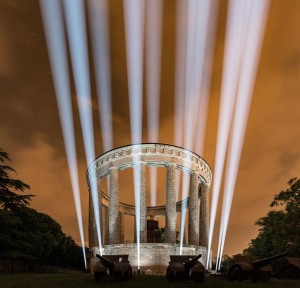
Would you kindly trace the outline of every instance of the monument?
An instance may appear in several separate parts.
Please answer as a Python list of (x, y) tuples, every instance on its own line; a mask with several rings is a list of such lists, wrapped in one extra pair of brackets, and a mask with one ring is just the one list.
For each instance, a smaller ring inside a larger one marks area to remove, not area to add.
[[(134, 272), (139, 268), (142, 272), (150, 269), (155, 274), (165, 273), (171, 255), (179, 255), (181, 250), (183, 255), (202, 255), (201, 262), (206, 266), (208, 239), (208, 192), (211, 184), (212, 176), (210, 168), (203, 158), (191, 151), (174, 145), (155, 143), (143, 143), (130, 145), (117, 148), (100, 155), (90, 166), (87, 171), (87, 183), (90, 191), (91, 175), (96, 175), (97, 180), (100, 215), (105, 215), (101, 227), (101, 231), (103, 247), (103, 255), (128, 254)], [(140, 243), (124, 243), (124, 215), (135, 217), (135, 206), (119, 202), (119, 174), (122, 170), (139, 167), (139, 179), (140, 235)], [(166, 204), (161, 206), (146, 206), (146, 170), (148, 166), (164, 167), (167, 171), (166, 188)], [(91, 193), (90, 192), (89, 206), (89, 246), (90, 250), (89, 265), (91, 272), (97, 258), (99, 251)], [(181, 209), (183, 205), (189, 210), (188, 223), (188, 244), (176, 243), (176, 221), (177, 213), (181, 213)], [(189, 174), (189, 196), (176, 203), (176, 179), (175, 175), (176, 170)], [(155, 216), (165, 216), (165, 243), (158, 243), (158, 235), (154, 232), (157, 226)], [(108, 174), (110, 178), (109, 185), (109, 197), (101, 191), (100, 184)], [(137, 254), (138, 245), (140, 258), (138, 263)]]

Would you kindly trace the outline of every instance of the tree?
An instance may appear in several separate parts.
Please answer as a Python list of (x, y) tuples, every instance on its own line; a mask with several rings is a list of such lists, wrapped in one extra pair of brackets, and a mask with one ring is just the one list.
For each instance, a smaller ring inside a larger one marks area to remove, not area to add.
[(289, 187), (286, 191), (282, 191), (277, 195), (274, 198), (270, 206), (275, 207), (279, 206), (284, 209), (277, 211), (275, 210), (269, 211), (265, 217), (259, 218), (255, 224), (259, 226), (259, 233), (257, 237), (251, 240), (248, 248), (244, 250), (244, 254), (250, 254), (262, 257), (266, 257), (284, 252), (288, 252), (289, 255), (293, 256), (300, 257), (300, 179), (294, 178), (288, 182)]
[(31, 187), (20, 180), (10, 178), (8, 172), (16, 172), (12, 167), (2, 164), (4, 161), (10, 161), (9, 155), (0, 148), (0, 258), (8, 259), (9, 261), (22, 260), (28, 263), (37, 263), (61, 266), (66, 266), (72, 268), (82, 269), (84, 266), (81, 247), (69, 236), (64, 234), (59, 223), (58, 223), (48, 215), (29, 208), (30, 201), (33, 195), (29, 194), (21, 195), (16, 192), (23, 192)]
[(20, 180), (16, 179), (10, 179), (8, 172), (17, 172), (13, 168), (7, 165), (1, 164), (7, 161), (11, 161), (9, 155), (0, 148), (0, 208), (7, 210), (11, 210), (15, 209), (19, 207), (24, 207), (28, 206), (30, 201), (33, 196), (28, 194), (22, 195), (16, 193), (19, 192), (23, 192), (31, 187)]
[(24, 207), (11, 211), (0, 209), (0, 258), (11, 259), (21, 259), (27, 262), (31, 262), (82, 269), (84, 266), (81, 247), (69, 236), (65, 235), (61, 229), (61, 226), (53, 219), (50, 216), (27, 207)]

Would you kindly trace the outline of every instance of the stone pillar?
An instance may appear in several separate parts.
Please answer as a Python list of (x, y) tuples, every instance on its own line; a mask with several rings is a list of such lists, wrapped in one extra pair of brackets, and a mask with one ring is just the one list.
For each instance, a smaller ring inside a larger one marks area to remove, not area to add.
[(123, 245), (124, 241), (124, 217), (123, 213), (119, 212), (119, 229), (120, 237), (119, 235), (120, 243), (122, 243)]
[[(99, 246), (99, 242), (98, 239), (96, 222), (95, 217), (94, 204), (93, 204), (91, 188), (89, 186), (89, 246), (91, 247), (95, 247)], [(99, 186), (97, 181), (97, 191), (98, 195), (97, 199), (98, 203), (99, 219), (100, 229), (101, 231), (101, 208), (102, 198), (100, 186), (100, 180), (98, 180), (99, 182)], [(99, 192), (100, 190), (100, 194), (99, 196)]]
[(104, 245), (108, 245), (109, 243), (109, 211), (108, 207), (103, 206), (104, 214), (104, 226), (103, 224), (105, 233), (104, 240)]
[(102, 201), (101, 184), (101, 180), (99, 179), (97, 179), (97, 192), (98, 196), (97, 198), (98, 202), (99, 216), (100, 234), (101, 240), (100, 238), (98, 242), (98, 237), (95, 238), (97, 238), (97, 242), (96, 242), (100, 249), (100, 245), (99, 241), (101, 241), (101, 245), (103, 245), (102, 236), (104, 232), (103, 230), (102, 219)]
[(199, 245), (199, 214), (198, 193), (198, 174), (194, 172), (190, 175), (189, 201), (189, 211), (188, 232), (188, 244), (191, 245)]
[(165, 242), (168, 243), (176, 243), (176, 196), (175, 177), (176, 165), (175, 163), (171, 163), (168, 167), (167, 174), (167, 185), (166, 206), (166, 215), (165, 228), (166, 238)]
[(208, 229), (209, 225), (208, 206), (208, 195), (209, 187), (206, 183), (201, 185), (201, 190), (200, 211), (200, 215), (199, 240), (199, 245), (204, 247), (208, 247)]
[(119, 182), (118, 171), (116, 167), (111, 167), (110, 170), (110, 185), (109, 206), (109, 244), (119, 244), (120, 242), (119, 236), (120, 236), (118, 224), (119, 224)]
[(147, 225), (146, 206), (146, 166), (144, 162), (140, 162), (137, 167), (139, 174), (139, 181), (140, 201), (140, 242), (143, 243), (147, 243)]
[(91, 193), (89, 190), (89, 248), (95, 247), (97, 242), (95, 242), (96, 233), (95, 220), (94, 214), (94, 210)]

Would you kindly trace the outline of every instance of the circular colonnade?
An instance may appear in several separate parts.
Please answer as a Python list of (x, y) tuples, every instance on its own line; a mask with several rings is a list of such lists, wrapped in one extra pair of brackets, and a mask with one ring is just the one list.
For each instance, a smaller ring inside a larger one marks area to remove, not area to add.
[[(97, 177), (98, 198), (100, 214), (104, 216), (101, 222), (101, 231), (103, 247), (103, 254), (129, 254), (129, 259), (133, 268), (140, 266), (141, 270), (149, 269), (158, 273), (163, 272), (169, 261), (169, 254), (179, 254), (180, 248), (176, 241), (176, 223), (177, 213), (181, 213), (182, 206), (189, 208), (188, 227), (188, 244), (181, 247), (182, 254), (202, 254), (201, 262), (206, 263), (208, 236), (208, 192), (211, 184), (212, 176), (210, 168), (203, 158), (191, 151), (172, 145), (157, 143), (143, 143), (130, 145), (117, 148), (100, 155), (89, 167), (87, 173), (87, 182), (91, 192), (91, 177)], [(136, 167), (138, 168), (139, 202), (137, 206), (139, 210), (140, 257), (138, 265), (137, 252), (137, 244), (124, 243), (124, 215), (136, 216), (136, 210), (134, 205), (120, 203), (119, 198), (120, 189), (119, 184), (119, 171)], [(161, 206), (146, 206), (146, 166), (167, 168), (166, 191), (166, 204)], [(155, 219), (156, 216), (165, 216), (165, 243), (147, 243), (147, 219)], [(91, 193), (90, 192), (89, 223), (89, 246), (91, 251), (90, 268), (94, 265), (95, 255), (99, 250)], [(189, 175), (190, 181), (188, 197), (176, 203), (176, 169)], [(109, 184), (109, 197), (100, 190), (101, 181), (109, 175), (110, 179)]]

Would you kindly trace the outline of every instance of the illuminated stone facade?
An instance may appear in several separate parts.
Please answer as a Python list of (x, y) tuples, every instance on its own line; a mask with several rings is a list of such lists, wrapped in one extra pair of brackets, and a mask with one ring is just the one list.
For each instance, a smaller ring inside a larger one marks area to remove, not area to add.
[[(151, 270), (153, 274), (165, 274), (170, 259), (169, 255), (179, 255), (179, 245), (167, 243), (140, 243), (140, 264), (142, 272), (144, 272), (149, 269)], [(103, 254), (105, 255), (128, 254), (130, 263), (132, 265), (133, 271), (137, 271), (137, 245), (134, 243), (129, 244), (124, 244), (108, 245), (104, 246)], [(207, 247), (203, 247), (194, 245), (183, 245), (182, 252), (183, 255), (196, 255), (201, 254), (200, 262), (205, 266), (207, 257)], [(98, 253), (98, 249), (94, 248), (91, 252), (95, 256), (96, 253)], [(98, 258), (93, 257), (91, 261), (94, 263), (98, 262)]]
[[(145, 143), (120, 147), (105, 153), (96, 159), (89, 168), (87, 174), (87, 181), (90, 189), (90, 175), (96, 175), (98, 184), (99, 209), (103, 209), (101, 225), (101, 232), (104, 237), (103, 254), (129, 254), (129, 259), (134, 268), (137, 264), (136, 255), (137, 251), (136, 244), (124, 244), (124, 231), (123, 214), (136, 216), (135, 206), (119, 202), (119, 172), (128, 168), (136, 167), (139, 174), (140, 208), (140, 241), (141, 245), (140, 264), (142, 270), (149, 269), (158, 273), (166, 268), (170, 254), (179, 254), (179, 244), (176, 244), (176, 221), (177, 213), (181, 213), (182, 204), (189, 209), (188, 228), (188, 245), (184, 245), (182, 254), (194, 255), (199, 253), (203, 254), (201, 262), (205, 263), (206, 259), (208, 236), (208, 191), (211, 184), (211, 171), (207, 163), (198, 155), (191, 151), (176, 146), (156, 143)], [(147, 166), (165, 167), (167, 171), (166, 188), (166, 205), (146, 207), (146, 172)], [(165, 219), (166, 243), (147, 243), (147, 220), (163, 215)], [(175, 178), (176, 170), (189, 174), (190, 184), (189, 196), (181, 201), (176, 202)], [(93, 257), (99, 250), (96, 234), (95, 220), (93, 218), (91, 196), (90, 197), (89, 230), (89, 246)], [(110, 198), (99, 189), (101, 180), (110, 174), (109, 188), (110, 192)], [(90, 262), (90, 269), (95, 261), (92, 256)]]

